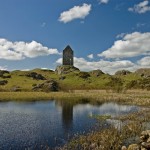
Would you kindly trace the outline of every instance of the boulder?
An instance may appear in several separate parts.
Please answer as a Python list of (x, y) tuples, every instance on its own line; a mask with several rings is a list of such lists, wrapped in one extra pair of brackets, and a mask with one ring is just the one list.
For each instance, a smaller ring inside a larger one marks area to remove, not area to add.
[(26, 76), (29, 77), (30, 77), (36, 80), (46, 80), (46, 78), (42, 76), (42, 75), (35, 72), (29, 72), (31, 73), (27, 73)]
[(147, 131), (142, 131), (141, 134), (140, 139), (143, 141), (147, 140), (150, 136), (150, 130), (145, 130)]
[(142, 142), (141, 144), (142, 148), (144, 148), (150, 150), (150, 143), (148, 142)]
[(12, 93), (13, 92), (17, 92), (21, 91), (21, 88), (18, 86), (14, 86), (10, 89)]
[(9, 71), (4, 70), (0, 70), (0, 76), (3, 76), (5, 74), (9, 74)]
[(43, 91), (47, 92), (54, 91), (58, 91), (59, 87), (57, 82), (51, 79), (52, 80), (49, 80), (41, 84), (39, 84), (33, 87), (32, 90), (35, 91)]
[(104, 74), (104, 72), (102, 72), (102, 71), (98, 69), (99, 70), (94, 70), (90, 72), (92, 76), (93, 75), (97, 77)]
[(56, 67), (55, 73), (60, 74), (58, 75), (63, 74), (67, 74), (73, 72), (77, 72), (81, 71), (77, 68), (73, 66), (65, 65), (61, 65), (63, 66), (57, 66), (57, 69)]
[(3, 78), (11, 78), (11, 74), (10, 76), (9, 71), (4, 70), (0, 70), (0, 77)]
[(131, 72), (127, 70), (120, 70), (116, 72), (115, 75), (124, 75), (122, 76), (126, 75), (131, 74)]
[(142, 140), (138, 143), (140, 144), (133, 144), (129, 145), (129, 146), (127, 150), (150, 150), (150, 130), (145, 130), (147, 131), (142, 131), (141, 134), (140, 139)]
[(0, 83), (0, 85), (5, 85), (9, 82), (6, 80), (1, 80)]
[(140, 68), (142, 69), (138, 69), (138, 70), (134, 72), (137, 74), (141, 76), (142, 77), (146, 78), (150, 77), (150, 68)]
[(140, 150), (140, 146), (136, 144), (133, 144), (129, 145), (129, 146), (127, 150)]
[(127, 147), (126, 146), (122, 146), (121, 150), (127, 150)]
[(85, 79), (91, 76), (90, 75), (88, 72), (79, 72), (78, 76), (81, 78)]
[(61, 76), (60, 78), (59, 76), (59, 80), (63, 80), (67, 78), (65, 76)]

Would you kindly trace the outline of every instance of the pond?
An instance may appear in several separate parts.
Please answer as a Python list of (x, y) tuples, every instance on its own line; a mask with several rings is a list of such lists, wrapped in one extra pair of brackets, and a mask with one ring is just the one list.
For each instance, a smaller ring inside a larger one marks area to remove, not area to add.
[[(61, 101), (47, 101), (43, 102), (39, 101), (37, 102), (20, 102), (22, 103), (14, 102), (1, 102), (0, 105), (0, 149), (24, 149), (28, 148), (33, 149), (43, 149), (47, 147), (54, 148), (58, 146), (64, 145), (70, 138), (76, 134), (87, 133), (95, 129), (97, 121), (88, 116), (95, 115), (106, 115), (117, 116), (121, 114), (125, 114), (130, 113), (134, 111), (138, 111), (139, 107), (135, 106), (124, 105), (120, 105), (115, 103), (105, 103), (100, 105), (82, 104), (75, 104), (75, 105)], [(117, 125), (117, 122), (108, 120), (102, 123), (102, 127), (106, 127), (110, 124)]]

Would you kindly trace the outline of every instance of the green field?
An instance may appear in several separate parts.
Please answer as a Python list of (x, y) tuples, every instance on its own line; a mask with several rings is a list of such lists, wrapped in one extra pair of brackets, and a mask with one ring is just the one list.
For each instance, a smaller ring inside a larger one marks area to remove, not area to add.
[[(41, 84), (48, 80), (53, 80), (57, 82), (58, 86), (58, 91), (80, 90), (103, 90), (101, 89), (110, 90), (114, 90), (114, 92), (121, 92), (130, 89), (145, 89), (149, 90), (150, 88), (150, 77), (146, 78), (136, 73), (132, 73), (125, 75), (111, 75), (105, 74), (95, 75), (95, 74), (91, 72), (71, 71), (67, 73), (62, 74), (58, 74), (55, 72), (51, 70), (33, 69), (35, 70), (25, 71), (19, 71), (19, 70), (6, 73), (0, 76), (0, 82), (5, 80), (7, 83), (3, 85), (0, 85), (0, 91), (15, 91), (16, 87), (20, 91), (32, 91), (33, 87), (37, 85)], [(45, 78), (45, 80), (37, 79), (30, 76), (28, 75), (33, 73), (37, 73), (35, 74), (40, 75)]]

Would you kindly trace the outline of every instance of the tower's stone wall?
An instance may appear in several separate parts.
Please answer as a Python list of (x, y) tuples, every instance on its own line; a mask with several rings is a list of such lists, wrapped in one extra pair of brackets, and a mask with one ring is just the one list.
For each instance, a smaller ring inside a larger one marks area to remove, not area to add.
[(70, 46), (67, 46), (63, 51), (63, 65), (68, 65), (73, 66), (73, 62), (74, 64), (73, 59), (73, 51)]

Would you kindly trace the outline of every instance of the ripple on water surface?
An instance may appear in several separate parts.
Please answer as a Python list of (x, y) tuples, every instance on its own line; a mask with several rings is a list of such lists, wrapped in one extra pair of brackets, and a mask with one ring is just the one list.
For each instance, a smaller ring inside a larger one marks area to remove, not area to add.
[[(101, 105), (96, 106), (88, 104), (78, 104), (74, 105), (67, 103), (56, 101), (49, 101), (45, 102), (26, 102), (22, 103), (12, 102), (0, 103), (0, 149), (10, 149), (8, 148), (17, 149), (22, 149), (29, 148), (33, 149), (35, 148), (37, 149), (41, 147), (41, 145), (52, 147), (54, 147), (65, 144), (66, 141), (74, 134), (79, 133), (88, 132), (94, 128), (96, 120), (89, 118), (89, 115), (96, 114), (101, 114), (99, 115), (107, 114), (112, 116), (116, 116), (122, 114), (126, 114), (138, 110), (139, 108), (135, 106), (120, 105), (113, 103), (105, 103)], [(116, 123), (108, 121), (107, 124), (114, 124)]]

